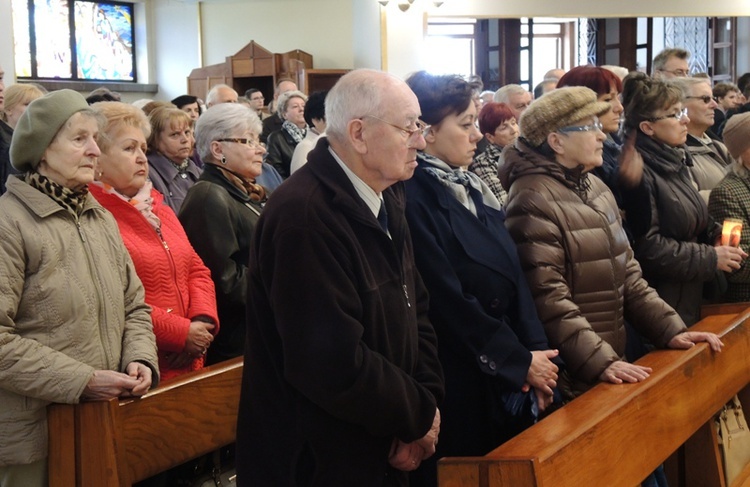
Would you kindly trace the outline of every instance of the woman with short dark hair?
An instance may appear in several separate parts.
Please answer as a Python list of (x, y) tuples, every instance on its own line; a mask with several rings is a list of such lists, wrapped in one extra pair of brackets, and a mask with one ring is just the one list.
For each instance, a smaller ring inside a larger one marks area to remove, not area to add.
[[(430, 295), (429, 316), (440, 342), (438, 354), (445, 373), (446, 397), (441, 406), (441, 430), (436, 455), (425, 461), (414, 477), (416, 485), (435, 485), (436, 463), (441, 456), (481, 456), (533, 423), (532, 403), (543, 412), (552, 402), (558, 369), (554, 362), (557, 352), (549, 349), (518, 259), (515, 246), (504, 225), (504, 215), (500, 204), (487, 185), (475, 174), (466, 170), (472, 162), (477, 143), (482, 137), (475, 124), (477, 113), (472, 85), (459, 76), (437, 76), (419, 71), (407, 79), (407, 83), (417, 96), (422, 113), (421, 119), (429, 127), (419, 126), (427, 146), (417, 154), (418, 166), (412, 178), (405, 182), (407, 198), (406, 213), (415, 249), (416, 264)], [(512, 413), (514, 399), (522, 406)]]

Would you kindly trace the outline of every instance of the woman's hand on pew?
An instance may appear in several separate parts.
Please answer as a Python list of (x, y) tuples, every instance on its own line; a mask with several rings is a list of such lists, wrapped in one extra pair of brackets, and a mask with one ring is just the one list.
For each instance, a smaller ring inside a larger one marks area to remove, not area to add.
[(723, 344), (718, 336), (713, 333), (704, 332), (686, 331), (687, 332), (680, 333), (674, 336), (667, 345), (669, 348), (678, 349), (689, 349), (697, 343), (703, 342), (707, 342), (713, 351), (717, 352), (721, 352)]
[(81, 396), (82, 399), (91, 400), (107, 400), (118, 397), (131, 395), (131, 391), (140, 384), (138, 379), (124, 373), (108, 370), (95, 370), (93, 375), (86, 386)]
[(606, 368), (600, 375), (600, 380), (616, 384), (620, 384), (624, 382), (634, 383), (642, 381), (649, 377), (652, 370), (651, 368), (629, 363), (624, 361), (615, 361)]
[(558, 366), (551, 361), (560, 354), (558, 350), (540, 350), (531, 352), (532, 358), (527, 374), (526, 380), (528, 384), (535, 389), (541, 390), (545, 394), (552, 396), (558, 377)]
[(139, 362), (130, 362), (126, 369), (129, 376), (137, 380), (138, 384), (134, 388), (130, 390), (130, 395), (135, 396), (141, 396), (149, 390), (152, 384), (152, 372), (150, 368), (144, 364)]

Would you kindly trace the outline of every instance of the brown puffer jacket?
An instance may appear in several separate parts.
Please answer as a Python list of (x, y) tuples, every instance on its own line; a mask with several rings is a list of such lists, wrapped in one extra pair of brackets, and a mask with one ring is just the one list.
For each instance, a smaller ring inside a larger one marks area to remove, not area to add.
[(560, 388), (568, 398), (579, 395), (595, 385), (601, 373), (613, 362), (624, 359), (626, 336), (624, 325), (626, 319), (658, 346), (664, 347), (673, 336), (685, 330), (685, 325), (673, 309), (661, 299), (642, 277), (640, 265), (634, 258), (612, 193), (600, 179), (577, 170), (569, 170), (525, 146), (520, 142), (504, 151), (505, 162), (499, 174), (503, 186), (509, 191), (506, 226), (516, 242), (524, 270), (551, 346), (559, 349), (567, 368), (567, 375), (561, 377)]

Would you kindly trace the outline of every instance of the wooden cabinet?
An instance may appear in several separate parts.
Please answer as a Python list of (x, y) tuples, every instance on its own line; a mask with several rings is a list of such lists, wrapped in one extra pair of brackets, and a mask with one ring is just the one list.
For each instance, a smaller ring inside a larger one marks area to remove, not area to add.
[(242, 97), (246, 90), (252, 88), (260, 89), (267, 100), (272, 100), (276, 81), (283, 78), (289, 78), (293, 80), (300, 86), (303, 82), (303, 72), (307, 69), (313, 69), (313, 56), (301, 50), (296, 50), (285, 53), (273, 53), (252, 41), (232, 56), (228, 56), (225, 62), (194, 69), (188, 77), (188, 93), (204, 100), (209, 90), (217, 84), (226, 84), (233, 87)]
[(298, 84), (299, 89), (308, 95), (317, 91), (322, 91), (329, 90), (333, 87), (340, 77), (350, 71), (346, 69), (304, 69), (302, 75), (300, 82)]

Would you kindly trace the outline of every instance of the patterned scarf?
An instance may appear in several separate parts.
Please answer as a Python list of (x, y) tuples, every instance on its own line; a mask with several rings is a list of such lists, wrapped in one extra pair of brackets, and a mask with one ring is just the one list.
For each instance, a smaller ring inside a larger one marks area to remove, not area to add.
[(191, 161), (190, 158), (186, 158), (179, 164), (176, 163), (170, 159), (170, 158), (163, 154), (159, 152), (159, 154), (160, 154), (176, 168), (179, 174), (182, 174), (186, 172), (188, 168)]
[(25, 175), (25, 182), (48, 196), (77, 219), (82, 213), (88, 192), (88, 188), (85, 184), (80, 190), (74, 190), (63, 186), (42, 175), (37, 172), (27, 172)]
[(221, 172), (224, 177), (234, 186), (245, 194), (247, 194), (250, 200), (256, 203), (264, 203), (267, 199), (266, 191), (264, 187), (256, 183), (252, 180), (241, 177), (239, 174), (224, 167), (215, 164), (207, 163), (205, 164), (210, 164)]
[(460, 168), (455, 168), (450, 166), (441, 160), (431, 155), (422, 152), (418, 152), (417, 156), (419, 160), (431, 166), (423, 168), (427, 173), (435, 178), (448, 189), (453, 196), (465, 207), (477, 217), (477, 212), (470, 201), (470, 190), (474, 190), (478, 192), (484, 205), (499, 211), (503, 208), (497, 199), (486, 184), (475, 174)]
[(282, 125), (282, 129), (286, 131), (293, 139), (295, 141), (295, 145), (300, 143), (304, 139), (306, 135), (306, 128), (300, 129), (298, 126), (287, 120), (285, 120)]
[(159, 232), (161, 223), (159, 217), (153, 213), (153, 197), (151, 196), (152, 182), (147, 180), (134, 197), (130, 198), (122, 194), (108, 184), (98, 181), (92, 182), (101, 188), (105, 193), (114, 195), (137, 209), (146, 219), (155, 231)]

